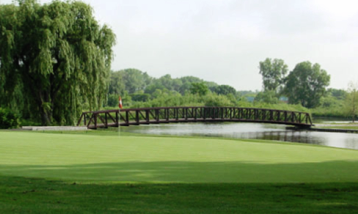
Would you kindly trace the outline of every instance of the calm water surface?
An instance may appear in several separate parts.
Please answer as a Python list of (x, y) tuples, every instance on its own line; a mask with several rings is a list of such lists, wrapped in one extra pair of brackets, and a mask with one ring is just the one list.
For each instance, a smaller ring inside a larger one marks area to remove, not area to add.
[(274, 125), (250, 123), (182, 123), (178, 124), (175, 124), (132, 126), (120, 128), (124, 131), (136, 133), (160, 135), (199, 136), (234, 138), (247, 139), (260, 139), (280, 141), (314, 144), (332, 147), (345, 148), (358, 150), (358, 134), (344, 133), (315, 132), (311, 131), (296, 131), (286, 130), (286, 126), (282, 125)]

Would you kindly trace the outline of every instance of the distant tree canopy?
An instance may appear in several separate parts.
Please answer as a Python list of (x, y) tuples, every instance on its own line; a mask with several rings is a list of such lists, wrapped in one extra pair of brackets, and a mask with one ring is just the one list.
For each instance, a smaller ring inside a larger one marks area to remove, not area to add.
[(284, 79), (288, 71), (288, 67), (284, 62), (282, 59), (273, 59), (267, 58), (266, 60), (259, 63), (260, 74), (262, 75), (263, 81), (263, 87), (264, 91), (273, 91), (278, 92), (281, 90), (284, 83)]
[(236, 90), (232, 86), (226, 85), (218, 85), (220, 86), (213, 87), (213, 90), (212, 91), (220, 95), (227, 95), (229, 94), (236, 95)]
[(293, 71), (287, 76), (286, 83), (284, 90), (284, 94), (289, 98), (289, 104), (300, 104), (305, 107), (309, 108), (313, 108), (319, 106), (321, 97), (325, 94), (325, 88), (329, 85), (330, 81), (330, 77), (325, 70), (321, 69), (319, 64), (312, 64), (307, 61), (297, 64)]
[(18, 0), (18, 4), (0, 5), (0, 91), (1, 105), (6, 107), (17, 108), (22, 112), (26, 112), (33, 118), (40, 118), (43, 125), (48, 125), (54, 122), (61, 124), (73, 124), (77, 114), (81, 112), (81, 102), (87, 102), (91, 110), (100, 108), (108, 90), (107, 84), (112, 58), (112, 48), (115, 42), (115, 36), (111, 29), (106, 26), (100, 26), (93, 16), (93, 9), (88, 5), (79, 1), (70, 1), (66, 2), (54, 1), (49, 4), (41, 5), (35, 0)]
[(271, 90), (267, 90), (267, 91), (260, 92), (256, 95), (255, 100), (255, 102), (262, 102), (270, 104), (276, 104), (280, 101), (279, 100), (275, 91)]
[(331, 96), (335, 98), (340, 100), (344, 100), (346, 97), (348, 93), (348, 92), (342, 89), (338, 89), (330, 88), (326, 91), (331, 94)]
[(208, 93), (209, 90), (208, 87), (205, 83), (192, 83), (190, 90), (191, 93), (193, 94), (197, 94), (201, 96), (202, 96)]
[[(216, 93), (214, 90), (219, 86), (213, 82), (208, 82), (201, 79), (197, 77), (190, 76), (186, 76), (178, 78), (173, 78), (168, 74), (163, 76), (159, 78), (155, 78), (151, 77), (145, 72), (143, 72), (137, 69), (132, 68), (128, 69), (120, 70), (115, 72), (111, 72), (108, 89), (109, 88), (108, 92), (109, 96), (114, 94), (117, 96), (119, 95), (124, 96), (124, 100), (130, 98), (125, 95), (129, 95), (133, 101), (140, 101), (148, 99), (149, 94), (151, 98), (155, 98), (159, 96), (164, 93), (172, 92), (176, 92), (184, 95), (187, 93), (192, 93), (192, 83), (203, 83), (207, 89), (211, 87), (212, 91)], [(216, 90), (221, 89), (220, 93), (231, 93), (236, 94), (234, 87), (224, 85)], [(144, 93), (148, 95), (139, 95)], [(111, 104), (115, 102), (110, 101)]]
[(355, 117), (358, 113), (358, 83), (350, 82), (348, 85), (348, 92), (345, 99), (345, 110), (347, 113), (352, 119), (353, 123), (355, 122)]

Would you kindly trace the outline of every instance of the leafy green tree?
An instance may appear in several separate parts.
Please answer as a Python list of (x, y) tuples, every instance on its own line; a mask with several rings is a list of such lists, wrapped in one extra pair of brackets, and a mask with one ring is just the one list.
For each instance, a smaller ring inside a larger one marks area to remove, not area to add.
[(330, 81), (330, 77), (325, 70), (321, 69), (320, 65), (316, 63), (313, 65), (307, 61), (297, 64), (293, 71), (289, 74), (286, 80), (286, 84), (284, 89), (284, 93), (288, 98), (290, 104), (300, 104), (305, 107), (309, 108), (313, 108), (319, 105), (321, 97), (325, 94), (325, 88), (329, 85)]
[(123, 96), (125, 90), (125, 86), (123, 78), (123, 72), (111, 72), (110, 74), (108, 90), (108, 94), (112, 94), (121, 95)]
[(347, 91), (346, 91), (342, 89), (338, 89), (330, 88), (326, 91), (331, 94), (331, 96), (335, 97), (335, 98), (340, 100), (344, 100), (347, 94)]
[(343, 104), (343, 101), (338, 99), (330, 94), (327, 96), (322, 97), (320, 101), (320, 106), (318, 107), (327, 108), (335, 108), (333, 107), (340, 108), (341, 110), (342, 105), (340, 104)]
[(205, 81), (206, 86), (208, 87), (210, 91), (212, 91), (219, 85), (217, 83), (213, 82)]
[(183, 83), (189, 83), (198, 82), (202, 82), (203, 80), (197, 77), (191, 76), (183, 76), (185, 77), (181, 77), (180, 79), (182, 82)]
[(182, 83), (180, 87), (179, 88), (178, 92), (182, 94), (183, 95), (185, 95), (185, 93), (190, 91), (191, 85), (192, 83), (197, 82), (203, 82), (203, 80), (197, 77), (189, 76), (184, 76), (186, 77), (181, 77), (180, 79)]
[(210, 94), (209, 94), (204, 97), (205, 106), (218, 107), (228, 107), (236, 105), (226, 96), (224, 95)]
[(193, 94), (197, 94), (201, 96), (202, 96), (207, 94), (209, 90), (205, 83), (204, 82), (201, 82), (197, 83), (192, 83), (190, 90), (191, 93)]
[(255, 100), (255, 102), (262, 102), (270, 104), (277, 104), (279, 102), (276, 92), (272, 90), (268, 91), (260, 92), (256, 95)]
[(150, 97), (150, 95), (145, 93), (134, 93), (136, 94), (131, 94), (132, 99), (133, 101), (137, 101), (144, 102), (149, 101)]
[(146, 72), (143, 72), (137, 69), (129, 68), (131, 69), (125, 69), (118, 72), (122, 73), (123, 79), (123, 83), (125, 86), (125, 90), (129, 91), (127, 92), (131, 94), (132, 94), (140, 90), (145, 90), (146, 87), (151, 84), (152, 80), (152, 76), (151, 78)]
[(42, 125), (49, 125), (54, 121), (60, 124), (73, 124), (77, 114), (81, 111), (81, 105), (84, 100), (89, 104), (90, 109), (99, 109), (106, 96), (108, 79), (112, 57), (112, 48), (115, 42), (115, 36), (111, 29), (106, 26), (100, 26), (93, 16), (93, 9), (88, 5), (82, 2), (76, 1), (63, 2), (55, 1), (49, 4), (41, 5), (35, 0), (19, 0), (18, 4), (0, 5), (0, 92), (8, 97), (14, 94), (16, 87), (20, 88), (24, 99), (26, 99), (27, 106), (35, 116), (41, 118)]
[(16, 128), (20, 126), (20, 119), (18, 115), (13, 111), (10, 109), (6, 109), (0, 108), (0, 129)]
[(183, 96), (184, 95), (188, 92), (190, 92), (191, 84), (193, 83), (188, 82), (184, 82), (186, 83), (183, 83), (179, 89), (179, 94), (180, 92)]
[(153, 84), (152, 84), (146, 87), (145, 92), (145, 93), (152, 94), (156, 92), (158, 90), (162, 91), (163, 90), (166, 88), (162, 85), (155, 83)]
[(281, 88), (284, 82), (284, 79), (288, 71), (288, 67), (284, 62), (282, 59), (272, 59), (268, 58), (264, 61), (259, 63), (260, 74), (262, 75), (263, 81), (263, 87), (264, 91), (273, 91), (277, 92), (282, 89)]
[(347, 115), (352, 117), (353, 124), (355, 121), (355, 117), (358, 113), (358, 83), (350, 82), (348, 85), (348, 93), (346, 97), (345, 103)]
[(220, 85), (215, 87), (214, 87), (212, 91), (212, 92), (216, 93), (220, 95), (227, 95), (229, 94), (236, 95), (236, 91), (235, 88), (232, 87), (228, 85)]

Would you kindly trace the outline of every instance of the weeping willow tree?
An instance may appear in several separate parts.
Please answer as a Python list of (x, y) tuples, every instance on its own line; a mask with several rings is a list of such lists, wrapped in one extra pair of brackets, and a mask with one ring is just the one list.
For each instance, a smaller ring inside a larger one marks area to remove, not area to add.
[(115, 36), (111, 29), (105, 25), (100, 26), (94, 17), (92, 7), (80, 1), (70, 1), (66, 2), (54, 1), (49, 4), (41, 5), (35, 0), (19, 0), (15, 3), (7, 5), (0, 5), (0, 103), (9, 107), (18, 109), (23, 112), (29, 112), (30, 116), (41, 121), (43, 125), (58, 124), (73, 124), (84, 103), (92, 110), (98, 109), (104, 100), (107, 89), (107, 81), (110, 71), (110, 67), (113, 55), (112, 48), (115, 43)]

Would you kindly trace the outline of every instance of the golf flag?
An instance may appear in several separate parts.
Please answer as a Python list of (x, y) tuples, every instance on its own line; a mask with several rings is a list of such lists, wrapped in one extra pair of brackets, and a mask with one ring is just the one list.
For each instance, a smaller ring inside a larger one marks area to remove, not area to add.
[(122, 105), (122, 100), (120, 96), (119, 97), (119, 107), (121, 110), (123, 106)]

